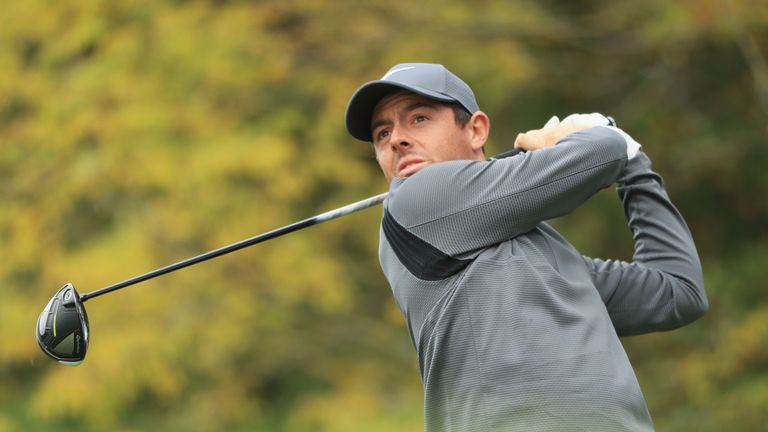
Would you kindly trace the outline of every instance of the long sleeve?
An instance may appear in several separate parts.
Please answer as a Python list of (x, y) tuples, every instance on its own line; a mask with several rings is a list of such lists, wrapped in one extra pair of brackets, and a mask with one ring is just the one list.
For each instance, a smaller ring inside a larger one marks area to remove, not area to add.
[(667, 195), (661, 177), (651, 170), (651, 162), (642, 151), (627, 166), (618, 180), (617, 190), (634, 239), (634, 254), (632, 263), (583, 257), (599, 292), (605, 303), (614, 326), (619, 334), (624, 336), (673, 329), (694, 321), (706, 312), (708, 308), (700, 261), (690, 232), (684, 220)]
[(492, 162), (455, 161), (430, 165), (409, 178), (394, 182), (384, 211), (379, 252), (381, 266), (404, 317), (418, 357), (424, 387), (425, 425), (428, 431), (540, 430), (653, 431), (653, 426), (639, 386), (603, 301), (581, 254), (559, 234), (541, 221), (573, 210), (600, 189), (614, 183), (627, 165), (627, 147), (621, 135), (607, 128), (594, 128), (570, 135), (554, 147)]
[(510, 158), (490, 161), (456, 161), (434, 164), (406, 179), (395, 179), (385, 208), (399, 228), (407, 232), (449, 256), (460, 256), (509, 239), (529, 231), (542, 221), (569, 213), (598, 191), (612, 184), (626, 165), (626, 144), (621, 135), (609, 129), (597, 127), (571, 134), (553, 147)]

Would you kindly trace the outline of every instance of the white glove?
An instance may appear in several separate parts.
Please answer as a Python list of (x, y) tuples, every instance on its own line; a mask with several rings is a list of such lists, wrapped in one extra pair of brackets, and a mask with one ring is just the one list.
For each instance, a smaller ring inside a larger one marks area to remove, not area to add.
[(625, 140), (627, 148), (627, 155), (628, 159), (634, 158), (642, 146), (625, 132), (615, 126), (615, 122), (610, 118), (598, 113), (592, 113), (590, 114), (572, 114), (560, 121), (558, 117), (554, 116), (544, 125), (544, 129), (560, 124), (562, 125), (575, 124), (583, 124), (593, 126), (605, 127), (615, 131), (621, 135)]
[(564, 125), (579, 124), (591, 126), (602, 126), (615, 125), (612, 119), (604, 116), (598, 113), (594, 113), (590, 114), (571, 114), (561, 121), (557, 116), (552, 116), (543, 127), (543, 129), (559, 125)]
[(572, 124), (580, 124), (594, 126), (606, 126), (613, 125), (613, 122), (607, 117), (601, 114), (597, 113), (592, 113), (590, 114), (572, 114), (568, 116), (562, 120), (561, 124), (567, 125)]
[(543, 129), (546, 129), (557, 125), (560, 124), (560, 120), (559, 120), (558, 116), (554, 115), (556, 116), (552, 116), (543, 127)]

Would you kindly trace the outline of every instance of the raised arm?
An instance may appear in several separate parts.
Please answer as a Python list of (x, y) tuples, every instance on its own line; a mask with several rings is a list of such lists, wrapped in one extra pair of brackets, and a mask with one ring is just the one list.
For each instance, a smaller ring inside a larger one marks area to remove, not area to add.
[(623, 336), (673, 329), (694, 321), (708, 310), (708, 304), (704, 288), (701, 266), (691, 234), (679, 211), (674, 206), (665, 191), (661, 177), (651, 170), (651, 161), (641, 151), (626, 167), (618, 180), (617, 190), (634, 239), (635, 250), (632, 263), (583, 257), (599, 292), (605, 303), (617, 332)]
[(570, 134), (554, 146), (506, 159), (489, 161), (456, 161), (433, 164), (410, 178), (394, 180), (384, 215), (400, 229), (414, 235), (446, 255), (460, 256), (509, 239), (534, 228), (539, 222), (569, 213), (595, 193), (613, 183), (627, 163), (627, 147), (624, 138), (618, 132), (602, 127), (594, 127)]

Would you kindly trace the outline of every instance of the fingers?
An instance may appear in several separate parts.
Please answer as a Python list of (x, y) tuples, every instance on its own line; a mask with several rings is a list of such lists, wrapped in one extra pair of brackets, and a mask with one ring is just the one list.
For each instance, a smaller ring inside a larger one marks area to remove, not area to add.
[(543, 129), (539, 129), (537, 130), (531, 130), (527, 132), (518, 134), (514, 144), (514, 148), (528, 151), (532, 151), (546, 147), (546, 141), (543, 135)]
[(552, 116), (541, 129), (535, 129), (517, 135), (514, 145), (514, 148), (531, 151), (553, 146), (560, 140), (571, 133), (591, 127), (598, 126), (605, 126), (613, 124), (610, 118), (598, 113), (591, 113), (589, 114), (572, 114), (566, 117), (562, 121), (556, 116)]
[(555, 115), (550, 118), (540, 130), (532, 130), (525, 133), (521, 133), (517, 135), (514, 145), (514, 148), (530, 151), (546, 146), (546, 139), (540, 131), (554, 127), (560, 124), (560, 119)]
[(572, 133), (594, 126), (585, 124), (565, 124), (562, 122), (556, 125), (545, 126), (545, 128), (531, 130), (517, 135), (514, 145), (515, 148), (521, 149), (527, 151), (533, 151), (553, 146), (559, 141)]

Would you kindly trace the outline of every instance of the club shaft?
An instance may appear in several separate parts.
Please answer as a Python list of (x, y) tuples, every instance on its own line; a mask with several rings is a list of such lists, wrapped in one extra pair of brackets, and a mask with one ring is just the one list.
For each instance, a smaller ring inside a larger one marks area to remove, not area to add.
[[(80, 301), (84, 302), (91, 298), (95, 297), (181, 269), (217, 257), (305, 228), (362, 210), (382, 203), (389, 193), (383, 193), (306, 219), (305, 219), (280, 228), (231, 244), (181, 261), (97, 290), (92, 292), (80, 295)], [(492, 157), (495, 159), (501, 159), (516, 155), (522, 151), (514, 149)]]
[(187, 267), (217, 257), (302, 229), (365, 209), (381, 203), (387, 197), (388, 193), (383, 193), (309, 218), (308, 218), (274, 230), (222, 247), (184, 260), (100, 289), (80, 296), (80, 300), (84, 302), (89, 299), (95, 297)]

